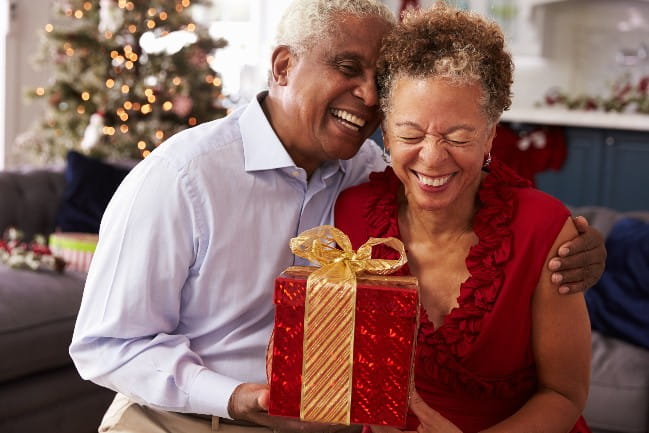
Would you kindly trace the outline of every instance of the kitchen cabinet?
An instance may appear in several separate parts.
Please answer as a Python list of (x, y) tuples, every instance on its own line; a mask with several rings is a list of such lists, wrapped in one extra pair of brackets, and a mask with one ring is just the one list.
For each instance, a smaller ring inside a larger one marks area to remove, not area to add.
[(565, 131), (568, 150), (567, 158), (561, 170), (557, 172), (549, 171), (537, 175), (536, 182), (538, 188), (560, 199), (569, 206), (597, 205), (613, 208), (620, 211), (641, 210), (649, 210), (649, 131), (631, 131), (591, 128), (567, 127)]

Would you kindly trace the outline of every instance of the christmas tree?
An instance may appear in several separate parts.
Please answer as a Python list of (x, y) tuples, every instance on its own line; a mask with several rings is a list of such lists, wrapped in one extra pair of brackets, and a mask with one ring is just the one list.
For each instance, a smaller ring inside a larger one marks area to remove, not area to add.
[[(209, 65), (214, 51), (226, 45), (226, 41), (210, 39), (206, 28), (192, 19), (190, 0), (57, 0), (54, 4), (57, 20), (45, 27), (42, 50), (36, 61), (51, 68), (52, 74), (48, 84), (30, 91), (29, 96), (47, 100), (44, 119), (19, 141), (17, 148), (19, 152), (37, 154), (41, 162), (58, 161), (72, 148), (93, 156), (119, 159), (145, 157), (166, 138), (182, 129), (223, 116), (226, 112), (221, 103), (223, 99), (221, 78)], [(206, 1), (192, 0), (194, 5)]]

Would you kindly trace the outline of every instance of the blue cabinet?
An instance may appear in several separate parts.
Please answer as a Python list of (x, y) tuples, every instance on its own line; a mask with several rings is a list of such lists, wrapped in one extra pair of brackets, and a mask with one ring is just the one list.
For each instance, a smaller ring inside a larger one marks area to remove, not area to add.
[(546, 172), (539, 174), (536, 178), (537, 187), (557, 197), (567, 204), (573, 206), (597, 205), (613, 208), (620, 211), (639, 210), (649, 210), (649, 132), (643, 132), (569, 127), (565, 130), (568, 149), (568, 156), (560, 172)]

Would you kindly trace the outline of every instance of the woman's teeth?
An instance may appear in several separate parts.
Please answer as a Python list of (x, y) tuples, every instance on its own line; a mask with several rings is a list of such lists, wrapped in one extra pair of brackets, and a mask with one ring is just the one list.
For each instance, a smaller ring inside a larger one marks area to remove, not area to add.
[(418, 178), (421, 183), (427, 186), (438, 187), (445, 185), (450, 179), (453, 175), (448, 175), (434, 178), (425, 176), (421, 174), (417, 173)]
[(344, 110), (334, 109), (330, 111), (335, 117), (343, 121), (341, 123), (350, 129), (357, 131), (365, 125), (366, 121), (363, 119), (355, 115)]

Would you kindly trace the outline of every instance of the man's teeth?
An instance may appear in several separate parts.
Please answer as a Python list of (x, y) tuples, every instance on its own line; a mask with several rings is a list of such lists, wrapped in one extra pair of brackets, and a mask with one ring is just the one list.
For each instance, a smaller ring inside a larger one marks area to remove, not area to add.
[(364, 126), (366, 122), (365, 120), (355, 115), (344, 110), (336, 109), (331, 110), (332, 114), (336, 117), (340, 119), (344, 120), (352, 125), (348, 125), (347, 123), (342, 123), (347, 126), (351, 127), (353, 124), (355, 130)]
[(450, 180), (451, 176), (452, 175), (449, 175), (441, 177), (431, 178), (418, 173), (417, 176), (420, 182), (425, 185), (435, 187), (439, 187), (444, 185)]

